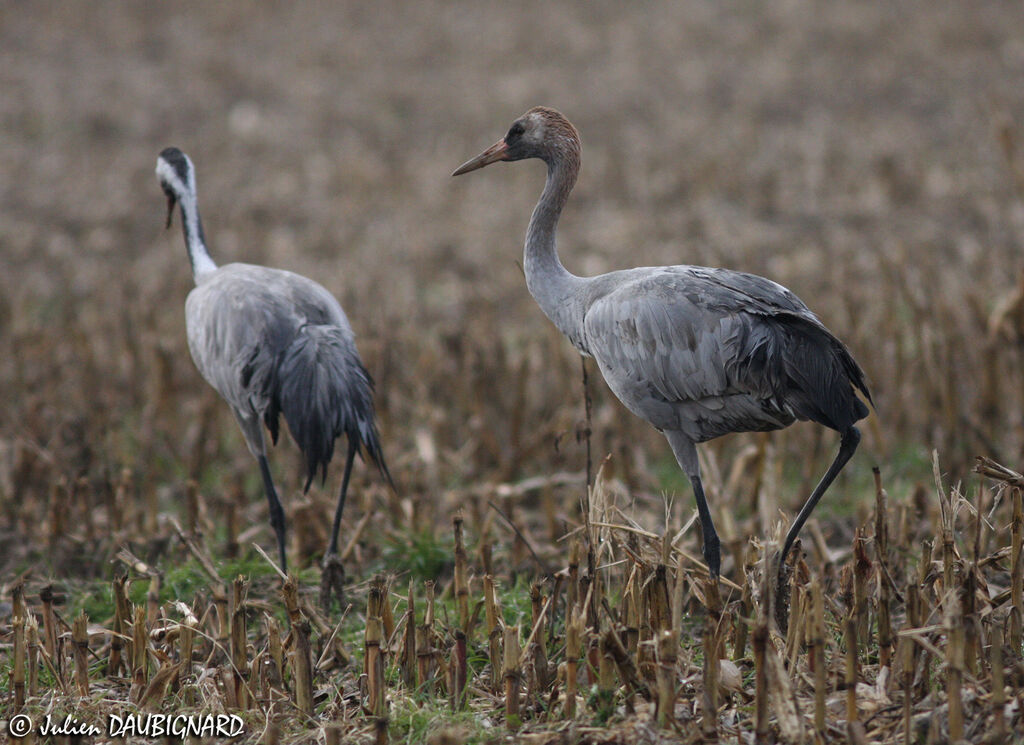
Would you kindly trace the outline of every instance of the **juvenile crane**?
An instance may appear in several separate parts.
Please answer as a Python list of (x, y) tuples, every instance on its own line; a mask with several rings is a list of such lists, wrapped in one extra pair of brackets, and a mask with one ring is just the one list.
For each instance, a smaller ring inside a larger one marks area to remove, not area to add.
[(208, 253), (198, 208), (195, 175), (191, 160), (179, 149), (171, 147), (160, 152), (155, 172), (167, 197), (167, 228), (171, 223), (175, 205), (179, 205), (186, 248), (196, 285), (185, 302), (187, 338), (191, 355), (202, 376), (227, 401), (260, 468), (272, 526), (275, 531), (282, 570), (287, 571), (285, 515), (274, 486), (266, 455), (264, 424), (276, 445), (281, 413), (305, 459), (305, 491), (318, 473), (324, 481), (337, 438), (347, 436), (346, 462), (324, 566), (326, 581), (339, 584), (343, 575), (337, 556), (338, 534), (354, 459), (357, 451), (373, 462), (390, 485), (391, 479), (383, 457), (374, 412), (372, 379), (360, 360), (351, 327), (337, 300), (320, 284), (292, 272), (237, 262), (218, 267)]
[(696, 444), (733, 432), (777, 430), (800, 420), (812, 420), (841, 433), (838, 453), (790, 526), (780, 558), (780, 567), (810, 513), (859, 445), (860, 433), (855, 424), (869, 413), (856, 391), (871, 401), (862, 371), (847, 349), (792, 292), (777, 283), (755, 275), (724, 269), (684, 265), (627, 269), (592, 277), (574, 276), (561, 265), (556, 249), (555, 233), (560, 214), (578, 177), (582, 149), (576, 128), (558, 111), (536, 106), (515, 121), (502, 139), (454, 171), (454, 177), (496, 162), (539, 158), (548, 166), (546, 182), (527, 229), (524, 258), (527, 287), (545, 314), (582, 354), (593, 357), (611, 390), (629, 410), (664, 433), (680, 466), (692, 484), (702, 528), (703, 552), (711, 577), (720, 575), (720, 543), (702, 486)]

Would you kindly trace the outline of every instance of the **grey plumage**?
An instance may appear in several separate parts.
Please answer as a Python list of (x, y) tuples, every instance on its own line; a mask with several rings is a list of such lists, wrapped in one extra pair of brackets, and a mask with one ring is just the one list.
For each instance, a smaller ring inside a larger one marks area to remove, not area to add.
[(812, 420), (841, 431), (867, 414), (867, 407), (849, 391), (851, 384), (867, 393), (862, 373), (851, 356), (797, 297), (781, 286), (757, 276), (734, 271), (688, 266), (642, 268), (603, 275), (588, 288), (581, 349), (595, 358), (609, 386), (629, 409), (661, 430), (679, 430), (697, 444), (731, 432), (774, 430), (800, 420)]
[(331, 293), (314, 281), (292, 272), (236, 262), (218, 268), (208, 255), (197, 205), (194, 172), (190, 159), (175, 148), (167, 148), (158, 157), (157, 174), (168, 199), (168, 223), (175, 204), (180, 204), (184, 234), (196, 285), (186, 298), (186, 329), (190, 352), (201, 375), (225, 398), (241, 428), (251, 453), (259, 460), (283, 566), (286, 570), (283, 514), (266, 464), (265, 425), (276, 445), (282, 414), (306, 461), (305, 490), (318, 473), (325, 479), (337, 439), (344, 435), (350, 445), (327, 558), (336, 554), (338, 530), (354, 453), (363, 453), (390, 483), (375, 422), (372, 380), (357, 354), (354, 335), (343, 310)]
[(702, 487), (695, 445), (731, 432), (776, 430), (803, 419), (817, 422), (841, 432), (840, 451), (792, 524), (781, 555), (783, 559), (813, 508), (855, 450), (861, 436), (854, 424), (869, 413), (856, 391), (871, 401), (863, 373), (847, 349), (791, 291), (763, 277), (725, 269), (690, 266), (643, 267), (580, 278), (566, 271), (558, 259), (554, 237), (558, 219), (576, 179), (580, 162), (580, 141), (574, 127), (557, 111), (537, 106), (515, 121), (504, 138), (456, 170), (456, 176), (496, 162), (540, 157), (548, 166), (547, 180), (527, 230), (524, 264), (528, 288), (544, 312), (583, 354), (593, 357), (612, 391), (628, 409), (664, 433), (680, 465), (693, 485), (703, 532), (705, 557), (713, 576), (719, 572), (719, 542)]

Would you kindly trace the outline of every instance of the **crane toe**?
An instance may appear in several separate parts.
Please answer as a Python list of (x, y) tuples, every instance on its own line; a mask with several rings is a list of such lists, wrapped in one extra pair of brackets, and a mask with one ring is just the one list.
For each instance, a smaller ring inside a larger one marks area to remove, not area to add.
[(344, 586), (345, 580), (345, 572), (340, 557), (333, 553), (328, 553), (324, 558), (322, 568), (320, 587), (320, 600), (321, 606), (325, 613), (330, 614), (333, 601), (336, 599), (339, 608), (343, 608), (345, 600)]

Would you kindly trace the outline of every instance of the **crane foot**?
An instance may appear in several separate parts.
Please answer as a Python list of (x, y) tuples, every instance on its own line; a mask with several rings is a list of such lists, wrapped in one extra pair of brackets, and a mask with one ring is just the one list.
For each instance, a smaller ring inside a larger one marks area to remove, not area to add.
[(782, 560), (778, 568), (775, 589), (775, 596), (774, 609), (776, 622), (779, 630), (782, 634), (787, 634), (789, 621), (791, 594), (791, 582), (801, 556), (800, 543), (798, 538), (794, 543), (794, 550), (790, 551), (786, 557), (778, 557)]
[(786, 634), (788, 630), (790, 607), (790, 583), (792, 572), (792, 568), (788, 566), (784, 565), (780, 568), (777, 578), (777, 583), (775, 589), (775, 601), (774, 606), (775, 616), (775, 620), (780, 633)]
[(320, 585), (320, 600), (321, 606), (325, 613), (330, 615), (333, 600), (337, 599), (338, 607), (343, 609), (345, 600), (344, 590), (345, 572), (340, 558), (335, 554), (328, 554), (324, 559), (322, 569)]

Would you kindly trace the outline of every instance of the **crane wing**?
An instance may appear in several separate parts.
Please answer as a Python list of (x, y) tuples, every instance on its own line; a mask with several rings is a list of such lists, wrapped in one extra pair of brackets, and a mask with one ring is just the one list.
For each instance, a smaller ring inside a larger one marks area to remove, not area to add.
[(611, 388), (626, 406), (661, 429), (682, 429), (697, 442), (729, 432), (773, 429), (788, 425), (796, 418), (829, 419), (808, 403), (819, 391), (849, 389), (849, 380), (862, 385), (862, 374), (844, 348), (794, 294), (770, 280), (743, 273), (695, 267), (670, 267), (609, 274), (611, 290), (591, 302), (584, 318), (585, 342)]
[(352, 331), (337, 301), (322, 286), (298, 274), (251, 265), (231, 264), (216, 270), (190, 293), (186, 302), (186, 321), (190, 351), (201, 374), (229, 403), (254, 453), (263, 452), (262, 419), (276, 444), (279, 434), (279, 417), (283, 413), (292, 434), (306, 458), (307, 488), (318, 471), (325, 476), (338, 437), (343, 433), (356, 442), (389, 480), (374, 419), (373, 382), (359, 359)]
[(226, 400), (239, 416), (261, 416), (270, 404), (278, 360), (303, 325), (333, 324), (351, 336), (347, 321), (333, 296), (314, 281), (289, 272), (244, 264), (229, 264), (218, 269), (190, 293), (186, 301), (186, 326), (190, 351), (200, 373)]
[(742, 375), (742, 368), (758, 362), (758, 367), (771, 371), (767, 363), (774, 353), (772, 335), (761, 332), (750, 311), (763, 303), (746, 301), (747, 296), (695, 274), (685, 275), (664, 271), (644, 275), (623, 284), (591, 304), (585, 316), (586, 343), (613, 387), (618, 380), (630, 385), (648, 387), (649, 395), (667, 402), (696, 401), (742, 391), (770, 395), (774, 387), (769, 377)]

